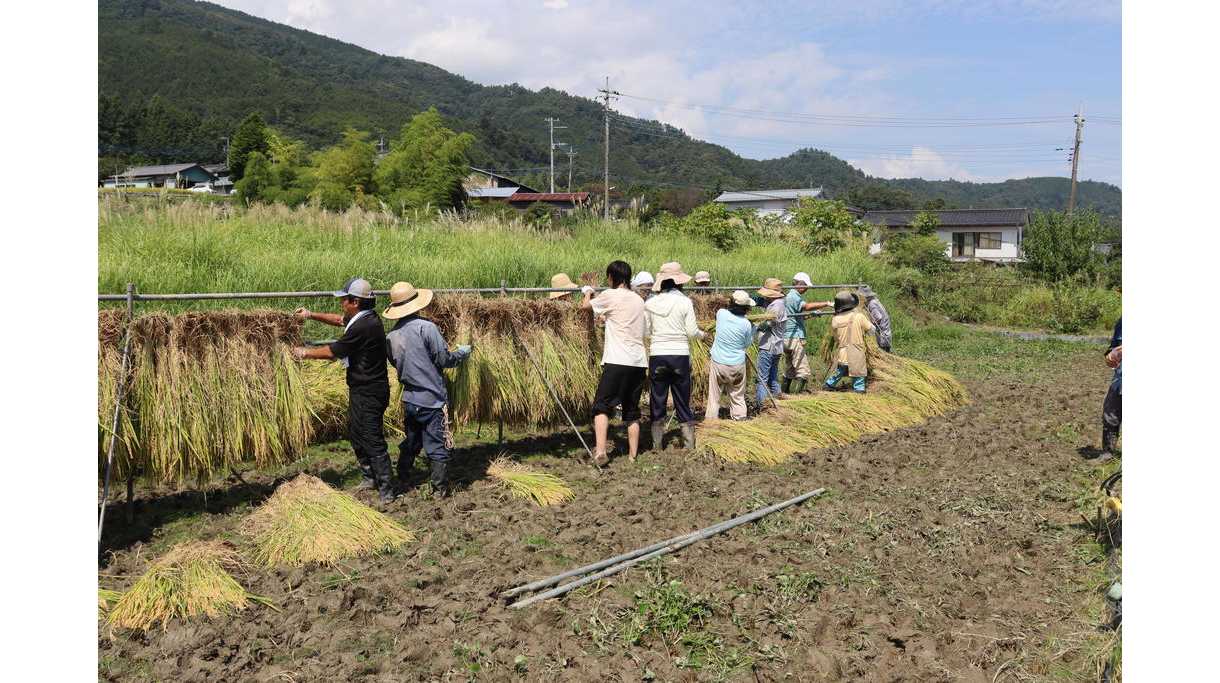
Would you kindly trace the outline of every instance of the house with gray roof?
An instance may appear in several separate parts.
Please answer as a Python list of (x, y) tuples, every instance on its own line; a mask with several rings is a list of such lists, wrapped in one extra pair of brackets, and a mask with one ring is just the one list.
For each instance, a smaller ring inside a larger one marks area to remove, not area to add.
[[(1025, 208), (1005, 208), (1001, 209), (957, 209), (933, 211), (939, 222), (937, 236), (946, 244), (946, 256), (955, 261), (1015, 262), (1020, 260), (1023, 234), (1029, 220), (1029, 210)], [(877, 253), (883, 250), (885, 237), (892, 233), (914, 230), (912, 223), (919, 210), (877, 210), (865, 212), (861, 220), (878, 227), (870, 253)]]
[(745, 209), (752, 209), (759, 215), (784, 215), (803, 197), (818, 198), (822, 196), (823, 192), (822, 187), (814, 188), (766, 190), (748, 190), (724, 192), (712, 201), (723, 205), (730, 210)]
[(130, 167), (117, 176), (106, 177), (102, 182), (103, 187), (173, 188), (186, 189), (196, 185), (210, 183), (216, 180), (217, 176), (198, 163), (178, 163), (174, 164)]

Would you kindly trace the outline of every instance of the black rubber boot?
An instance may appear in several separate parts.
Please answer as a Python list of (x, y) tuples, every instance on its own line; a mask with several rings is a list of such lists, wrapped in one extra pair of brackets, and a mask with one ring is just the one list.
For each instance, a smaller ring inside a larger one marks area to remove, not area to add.
[(806, 384), (806, 380), (800, 378), (792, 380), (791, 385), (791, 393), (796, 394), (804, 393), (805, 388)]
[(663, 450), (663, 440), (665, 428), (664, 422), (660, 420), (656, 420), (651, 423), (652, 450), (660, 452), (659, 451)]
[(1106, 462), (1116, 457), (1116, 444), (1119, 430), (1108, 426), (1103, 426), (1101, 452), (1093, 462), (1098, 463)]
[(434, 496), (441, 498), (447, 498), (450, 494), (449, 483), (447, 473), (449, 463), (435, 460), (431, 462), (431, 469), (430, 480), (432, 487)]
[(684, 423), (680, 425), (681, 433), (683, 437), (685, 450), (694, 451), (696, 446), (694, 427), (694, 422), (689, 423)]
[(793, 381), (793, 380), (788, 378), (784, 378), (781, 383), (781, 390), (783, 394), (793, 393), (790, 391)]

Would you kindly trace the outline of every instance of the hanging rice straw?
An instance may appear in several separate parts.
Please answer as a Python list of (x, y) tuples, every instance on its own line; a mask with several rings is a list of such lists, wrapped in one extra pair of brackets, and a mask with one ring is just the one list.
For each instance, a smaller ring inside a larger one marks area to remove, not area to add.
[(361, 503), (349, 495), (331, 488), (319, 479), (303, 473), (292, 480), (280, 485), (272, 496), (249, 516), (241, 530), (252, 539), (252, 559), (261, 566), (299, 566), (310, 563), (333, 565), (340, 560), (361, 555), (392, 550), (414, 540), (414, 534), (387, 516)]
[(573, 491), (559, 478), (551, 474), (536, 472), (525, 466), (502, 456), (491, 463), (487, 471), (488, 475), (507, 488), (515, 497), (532, 499), (538, 505), (544, 507), (565, 502), (575, 497)]

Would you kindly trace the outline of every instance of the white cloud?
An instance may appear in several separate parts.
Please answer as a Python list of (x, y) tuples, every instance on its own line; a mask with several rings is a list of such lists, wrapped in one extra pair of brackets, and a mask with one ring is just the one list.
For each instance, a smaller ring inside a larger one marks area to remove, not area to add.
[(909, 154), (900, 154), (884, 157), (867, 157), (849, 160), (852, 164), (870, 175), (885, 178), (923, 178), (931, 180), (950, 179), (965, 181), (981, 181), (979, 177), (969, 171), (963, 166), (947, 159), (931, 147), (914, 146)]
[(544, 0), (542, 4), (544, 8), (558, 10), (568, 8), (568, 0)]

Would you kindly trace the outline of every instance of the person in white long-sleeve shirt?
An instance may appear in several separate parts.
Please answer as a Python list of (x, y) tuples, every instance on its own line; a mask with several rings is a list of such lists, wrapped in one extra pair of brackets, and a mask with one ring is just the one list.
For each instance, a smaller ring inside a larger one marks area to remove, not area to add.
[(645, 303), (646, 317), (646, 334), (650, 340), (649, 361), (651, 431), (654, 450), (662, 450), (668, 397), (672, 396), (675, 411), (687, 450), (695, 448), (694, 417), (690, 407), (691, 375), (689, 339), (702, 339), (705, 335), (697, 326), (693, 304), (682, 291), (682, 285), (690, 281), (691, 277), (683, 272), (678, 262), (670, 262), (662, 265), (655, 279), (653, 290), (656, 294)]

